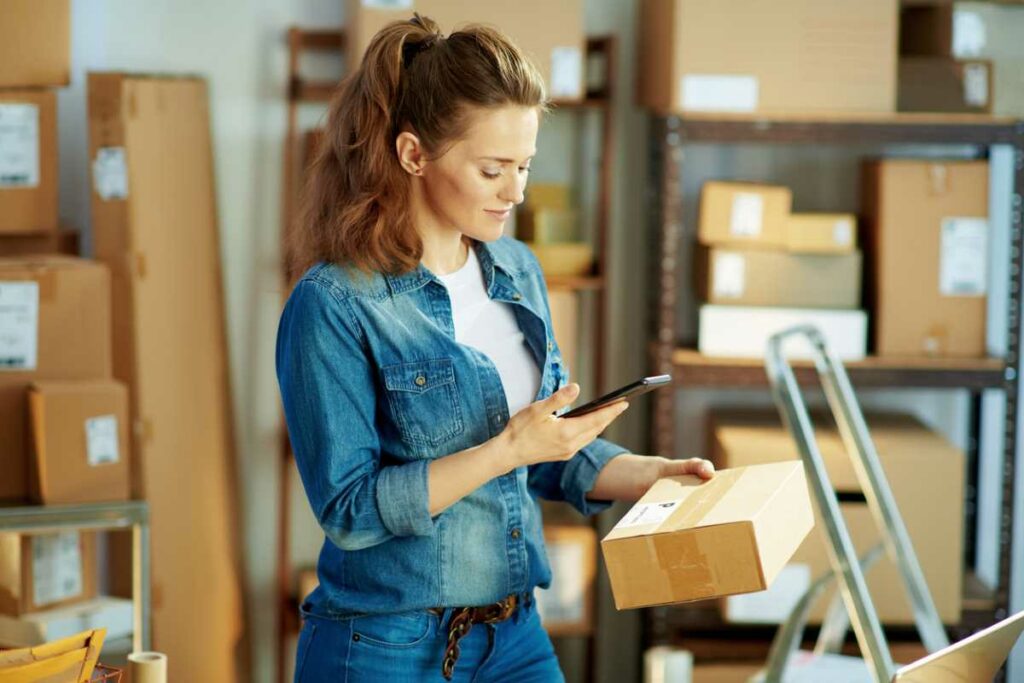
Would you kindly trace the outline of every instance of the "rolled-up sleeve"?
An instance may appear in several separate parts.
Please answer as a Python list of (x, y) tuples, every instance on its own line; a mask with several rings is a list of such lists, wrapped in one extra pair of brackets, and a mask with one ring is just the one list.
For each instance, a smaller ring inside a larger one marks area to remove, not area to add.
[(276, 350), (276, 367), (289, 436), (302, 482), (316, 518), (328, 538), (342, 549), (353, 550), (374, 546), (398, 536), (424, 536), (432, 534), (435, 525), (429, 513), (427, 461), (383, 465), (376, 427), (376, 381), (349, 300), (329, 285), (308, 278), (298, 283), (288, 300), (279, 325)]

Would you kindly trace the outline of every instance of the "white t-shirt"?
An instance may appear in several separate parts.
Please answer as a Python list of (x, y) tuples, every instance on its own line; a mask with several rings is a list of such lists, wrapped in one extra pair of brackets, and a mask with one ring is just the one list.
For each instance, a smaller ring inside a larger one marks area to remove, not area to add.
[(487, 295), (484, 277), (474, 249), (470, 246), (466, 263), (457, 271), (438, 277), (448, 290), (451, 302), (456, 341), (475, 349), (486, 355), (495, 365), (504, 388), (510, 416), (533, 402), (540, 387), (540, 370), (529, 349), (510, 304), (492, 300)]

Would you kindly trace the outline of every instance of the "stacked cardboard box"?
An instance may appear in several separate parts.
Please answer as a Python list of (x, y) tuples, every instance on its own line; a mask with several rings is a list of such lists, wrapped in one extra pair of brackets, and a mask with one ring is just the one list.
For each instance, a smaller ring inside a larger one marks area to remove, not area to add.
[(769, 3), (752, 0), (709, 2), (702, 0), (644, 0), (640, 3), (638, 78), (638, 103), (660, 112), (733, 112), (802, 113), (818, 111), (889, 112), (895, 109), (897, 41), (897, 0), (878, 0), (811, 2), (804, 0), (779, 0)]
[(870, 259), (866, 290), (873, 317), (875, 350), (879, 356), (943, 356), (976, 357), (985, 355), (989, 240), (988, 217), (988, 164), (984, 161), (883, 160), (864, 164), (863, 209), (867, 221), (866, 240)]
[(73, 257), (45, 256), (37, 257), (0, 258), (0, 464), (6, 476), (0, 478), (0, 499), (21, 500), (29, 498), (42, 503), (69, 503), (128, 499), (127, 412), (123, 386), (112, 380), (112, 361), (109, 271), (103, 264)]
[(71, 253), (67, 238), (58, 229), (58, 191), (57, 96), (53, 88), (69, 84), (69, 0), (10, 0), (0, 4), (0, 256), (30, 253)]
[(991, 60), (977, 59), (958, 59), (954, 57), (954, 8), (952, 2), (933, 2), (903, 6), (900, 13), (900, 26), (897, 106), (900, 111), (944, 112), (961, 113), (991, 113), (994, 100), (994, 66)]
[[(792, 195), (787, 187), (746, 183), (711, 181), (702, 187), (695, 271), (697, 292), (705, 303), (700, 312), (699, 348), (705, 355), (762, 357), (768, 337), (789, 325), (812, 323), (822, 330), (834, 351), (846, 359), (861, 358), (866, 352), (866, 315), (860, 310), (862, 257), (857, 247), (856, 217), (848, 214), (792, 214)], [(796, 346), (786, 349), (793, 355), (806, 355), (808, 349)]]
[[(959, 623), (961, 607), (964, 453), (914, 418), (902, 415), (869, 415), (868, 422), (884, 470), (941, 618), (947, 623)], [(796, 444), (775, 413), (720, 411), (711, 414), (709, 453), (719, 467), (733, 467), (798, 459)], [(819, 520), (815, 521), (819, 528), (802, 545), (771, 590), (759, 595), (743, 596), (723, 600), (724, 617), (735, 623), (780, 623), (811, 581), (830, 569)], [(834, 425), (818, 416), (815, 427), (818, 445), (832, 485), (845, 499), (839, 504), (857, 553), (864, 553), (882, 540), (869, 511), (852, 462)], [(903, 625), (913, 624), (912, 611), (895, 564), (888, 557), (880, 559), (864, 574), (881, 621), (886, 624)], [(810, 619), (819, 623), (834, 589), (830, 589), (813, 607)]]

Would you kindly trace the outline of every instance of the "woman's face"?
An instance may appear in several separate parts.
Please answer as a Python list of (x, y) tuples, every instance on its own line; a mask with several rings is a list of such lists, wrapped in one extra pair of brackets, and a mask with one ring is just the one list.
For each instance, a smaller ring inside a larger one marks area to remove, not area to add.
[(491, 109), (478, 109), (469, 114), (470, 122), (465, 136), (441, 152), (441, 156), (425, 163), (420, 177), (427, 210), (441, 227), (456, 230), (479, 241), (491, 241), (499, 238), (514, 206), (522, 202), (531, 160), (534, 156), (539, 122), (538, 108), (508, 105)]

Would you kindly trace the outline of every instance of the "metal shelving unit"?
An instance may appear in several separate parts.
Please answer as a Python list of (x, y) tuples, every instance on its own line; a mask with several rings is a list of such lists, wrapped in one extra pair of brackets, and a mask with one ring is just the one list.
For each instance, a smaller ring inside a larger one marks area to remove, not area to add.
[[(1001, 513), (999, 519), (998, 584), (990, 592), (970, 573), (965, 582), (963, 622), (954, 629), (962, 636), (1007, 615), (1010, 602), (1011, 560), (1014, 496), (1014, 462), (1019, 436), (1016, 417), (1019, 393), (1020, 353), (1021, 268), (1024, 237), (1024, 122), (976, 115), (913, 114), (863, 115), (710, 115), (659, 116), (653, 121), (650, 143), (652, 205), (656, 207), (658, 263), (655, 340), (651, 349), (657, 372), (675, 374), (677, 390), (656, 393), (652, 435), (655, 451), (669, 457), (675, 452), (674, 414), (677, 396), (683, 387), (767, 390), (769, 384), (761, 360), (710, 358), (679, 343), (676, 309), (678, 292), (687, 280), (680, 278), (679, 244), (683, 229), (683, 198), (684, 146), (689, 143), (831, 144), (836, 145), (892, 144), (975, 145), (982, 154), (997, 144), (1013, 147), (1014, 174), (1010, 233), (1008, 307), (1005, 335), (1007, 352), (1004, 358), (948, 359), (871, 357), (846, 366), (855, 388), (909, 388), (964, 389), (972, 393), (972, 430), (977, 430), (981, 391), (996, 389), (1005, 393), (1006, 415), (1003, 425)], [(712, 651), (771, 635), (766, 628), (724, 624), (714, 609), (681, 606), (645, 609), (644, 634), (645, 646), (666, 642), (682, 632)], [(812, 383), (814, 372), (809, 365), (796, 364), (799, 382)]]
[(132, 646), (134, 651), (149, 651), (151, 642), (150, 623), (151, 600), (150, 577), (150, 548), (149, 507), (145, 501), (128, 501), (128, 502), (69, 505), (57, 505), (0, 507), (0, 531), (23, 533), (49, 533), (65, 531), (105, 531), (130, 529), (132, 533), (132, 559), (133, 625)]
[[(582, 101), (556, 100), (551, 103), (553, 113), (559, 111), (578, 116), (600, 116), (602, 153), (598, 170), (594, 233), (597, 260), (591, 273), (577, 276), (551, 276), (547, 278), (548, 289), (586, 293), (594, 302), (593, 328), (590, 338), (594, 340), (592, 365), (594, 395), (600, 395), (605, 387), (605, 334), (608, 303), (607, 290), (607, 253), (614, 156), (613, 96), (616, 72), (616, 40), (614, 36), (595, 36), (587, 39), (587, 55), (599, 54), (605, 62), (604, 82), (599, 90), (588, 91)], [(303, 135), (299, 123), (299, 109), (306, 105), (325, 106), (339, 82), (305, 79), (301, 72), (301, 58), (306, 52), (343, 53), (346, 42), (344, 29), (325, 29), (309, 30), (292, 27), (286, 32), (289, 51), (288, 108), (283, 170), (284, 183), (282, 237), (284, 243), (296, 210), (303, 169), (302, 145)], [(284, 682), (287, 669), (286, 657), (289, 638), (298, 632), (300, 625), (298, 611), (300, 596), (296, 595), (296, 572), (290, 557), (290, 485), (295, 467), (286, 431), (282, 431), (280, 450), (278, 495), (277, 602), (277, 680)], [(589, 635), (587, 667), (591, 673), (596, 650), (593, 635)], [(288, 284), (297, 273), (286, 273), (282, 267), (282, 281)]]

